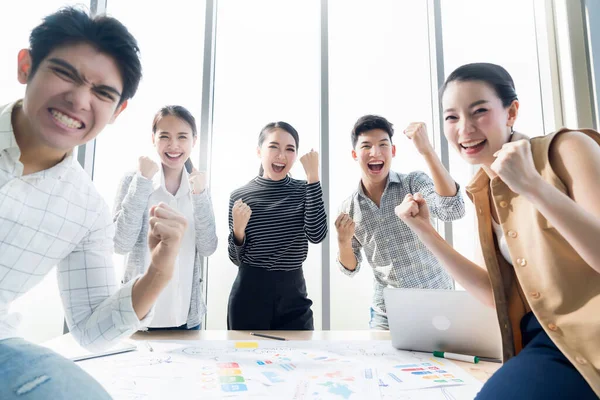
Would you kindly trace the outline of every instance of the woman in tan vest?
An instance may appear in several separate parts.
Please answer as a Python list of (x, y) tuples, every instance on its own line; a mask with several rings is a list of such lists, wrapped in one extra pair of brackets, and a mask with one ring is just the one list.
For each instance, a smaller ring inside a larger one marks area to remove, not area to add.
[(478, 63), (461, 66), (450, 75), (442, 88), (442, 99), (445, 137), (467, 163), (482, 166), (466, 190), (475, 206), (484, 265), (479, 266), (456, 252), (430, 225), (428, 207), (420, 194), (408, 195), (396, 209), (397, 215), (412, 228), (460, 284), (481, 301), (496, 309), (503, 341), (504, 365), (486, 382), (477, 399), (542, 399), (557, 398), (596, 399), (600, 394), (600, 203), (600, 134), (590, 130), (574, 131), (567, 129), (531, 139), (513, 130), (520, 109), (513, 81), (505, 69), (494, 64)]

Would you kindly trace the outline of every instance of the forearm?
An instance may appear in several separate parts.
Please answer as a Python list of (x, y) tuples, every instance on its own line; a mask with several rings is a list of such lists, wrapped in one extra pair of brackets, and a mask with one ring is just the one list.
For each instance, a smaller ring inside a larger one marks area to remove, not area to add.
[(152, 191), (152, 183), (144, 178), (134, 175), (130, 180), (125, 178), (122, 183), (119, 192), (115, 201), (115, 209), (113, 219), (116, 229), (114, 241), (116, 252), (122, 254), (129, 252), (133, 249), (141, 230), (145, 212), (147, 211), (148, 200)]
[(171, 278), (158, 271), (150, 265), (146, 273), (136, 281), (132, 289), (132, 300), (134, 311), (139, 319), (143, 319), (148, 313)]
[(353, 250), (351, 242), (338, 242), (339, 248), (339, 252), (338, 259), (342, 266), (348, 270), (352, 271), (356, 270), (358, 263), (355, 255)]
[(436, 193), (440, 195), (440, 196), (449, 197), (455, 196), (457, 192), (457, 187), (454, 180), (446, 169), (437, 155), (433, 150), (431, 152), (423, 155), (424, 158), (429, 168), (433, 180)]
[(244, 243), (245, 239), (245, 230), (241, 230), (237, 229), (234, 228), (233, 233), (234, 245), (240, 246)]
[(523, 194), (534, 206), (556, 229), (567, 241), (585, 262), (600, 274), (600, 247), (597, 240), (600, 236), (600, 219), (580, 206), (576, 202), (553, 186), (541, 179), (530, 186), (530, 192)]
[(450, 245), (431, 227), (419, 232), (415, 230), (421, 240), (460, 285), (486, 305), (494, 308), (493, 292), (487, 271), (463, 256)]
[(322, 189), (319, 182), (314, 183), (316, 184), (308, 184), (307, 188), (305, 208), (305, 215), (304, 219), (305, 223), (305, 232), (309, 241), (316, 244), (322, 242), (325, 238), (327, 234), (327, 216), (322, 196)]
[(245, 242), (245, 238), (238, 244), (236, 244), (235, 233), (231, 231), (228, 238), (228, 254), (231, 261), (237, 266), (241, 266), (241, 261), (243, 253)]
[(216, 233), (216, 228), (214, 214), (210, 199), (205, 190), (202, 194), (193, 194), (194, 204), (195, 229), (196, 245), (200, 255), (207, 257), (211, 255), (216, 251), (218, 241)]

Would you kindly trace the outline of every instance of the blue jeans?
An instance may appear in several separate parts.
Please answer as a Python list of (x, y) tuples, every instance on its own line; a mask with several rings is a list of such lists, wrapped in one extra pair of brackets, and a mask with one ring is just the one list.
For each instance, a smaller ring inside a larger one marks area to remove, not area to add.
[(73, 362), (44, 347), (30, 343), (20, 338), (0, 339), (0, 399), (4, 400), (63, 399), (89, 399), (98, 400), (111, 398), (101, 385)]
[(520, 324), (524, 348), (519, 354), (508, 361), (486, 382), (476, 398), (477, 400), (502, 399), (566, 399), (589, 400), (598, 399), (587, 382), (551, 340), (540, 325), (531, 311), (523, 317)]
[(389, 327), (388, 320), (387, 316), (379, 313), (377, 313), (371, 306), (370, 311), (370, 321), (369, 323), (370, 329), (375, 330), (389, 330)]

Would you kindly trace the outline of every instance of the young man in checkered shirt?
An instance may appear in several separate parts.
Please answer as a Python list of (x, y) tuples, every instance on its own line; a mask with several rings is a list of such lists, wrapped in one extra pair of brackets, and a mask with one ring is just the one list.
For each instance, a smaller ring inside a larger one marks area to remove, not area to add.
[(31, 289), (55, 266), (67, 323), (74, 338), (82, 345), (92, 350), (105, 348), (136, 331), (152, 319), (152, 305), (170, 280), (186, 222), (180, 214), (163, 204), (152, 208), (148, 238), (152, 262), (147, 272), (118, 289), (112, 260), (114, 230), (110, 210), (74, 156), (74, 148), (93, 139), (126, 108), (127, 102), (135, 93), (141, 77), (141, 67), (136, 40), (118, 20), (104, 16), (92, 18), (85, 12), (74, 8), (65, 8), (47, 17), (30, 35), (30, 47), (18, 52), (18, 81), (26, 86), (24, 98), (0, 108), (0, 377), (0, 398), (60, 399), (65, 398), (106, 399), (111, 398), (99, 384), (73, 363), (47, 349), (25, 341), (16, 334), (19, 316), (9, 312), (11, 302)]
[(364, 250), (368, 263), (373, 269), (375, 279), (370, 324), (371, 329), (389, 329), (383, 293), (384, 287), (435, 289), (453, 289), (453, 280), (433, 255), (406, 224), (395, 215), (395, 209), (408, 196), (423, 196), (430, 207), (432, 216), (444, 221), (458, 220), (465, 215), (464, 202), (458, 186), (444, 167), (430, 143), (424, 123), (411, 123), (403, 132), (413, 143), (417, 151), (427, 162), (432, 178), (423, 172), (415, 171), (408, 174), (402, 174), (389, 170), (396, 150), (392, 140), (394, 133), (392, 124), (381, 116), (365, 115), (357, 121), (352, 131), (352, 156), (361, 167), (361, 179), (357, 190), (343, 202), (335, 224), (337, 230), (339, 247), (338, 262), (341, 270), (350, 277), (358, 272), (362, 261), (361, 249)]

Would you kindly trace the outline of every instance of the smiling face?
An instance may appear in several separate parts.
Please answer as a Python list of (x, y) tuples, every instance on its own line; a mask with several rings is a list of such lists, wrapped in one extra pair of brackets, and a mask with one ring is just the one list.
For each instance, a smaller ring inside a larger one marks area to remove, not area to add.
[(385, 131), (381, 129), (373, 129), (360, 134), (357, 141), (355, 148), (352, 152), (352, 156), (359, 164), (362, 171), (362, 179), (364, 183), (379, 183), (386, 180), (391, 167), (392, 159), (395, 155), (395, 147), (391, 142), (389, 134)]
[(193, 136), (193, 131), (191, 126), (185, 121), (173, 115), (167, 115), (158, 121), (153, 137), (153, 143), (161, 160), (163, 167), (180, 171), (183, 167), (185, 162), (189, 157), (197, 138)]
[(123, 86), (121, 75), (114, 59), (87, 44), (83, 43), (56, 48), (42, 61), (32, 78), (30, 74), (31, 59), (28, 50), (22, 50), (19, 54), (18, 77), (20, 82), (27, 85), (23, 106), (27, 133), (36, 143), (59, 152), (68, 152), (76, 146), (86, 143), (96, 137), (108, 123), (112, 122), (125, 107), (126, 103), (118, 107)]
[(463, 158), (471, 164), (491, 165), (495, 159), (493, 154), (502, 148), (504, 144), (510, 141), (511, 131), (518, 113), (518, 101), (514, 100), (510, 106), (504, 107), (501, 100), (491, 86), (481, 81), (454, 81), (449, 83), (443, 95), (442, 102), (444, 113), (444, 132), (448, 141)]
[(264, 170), (263, 177), (275, 181), (283, 179), (287, 176), (297, 157), (297, 149), (295, 140), (291, 134), (280, 128), (275, 128), (267, 133), (263, 142), (257, 149), (257, 152)]

